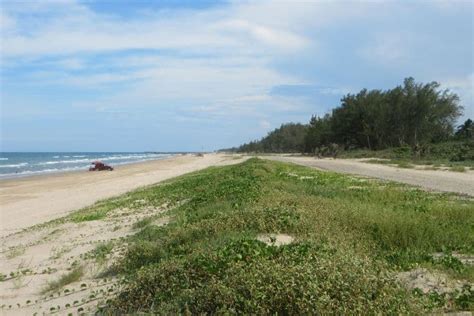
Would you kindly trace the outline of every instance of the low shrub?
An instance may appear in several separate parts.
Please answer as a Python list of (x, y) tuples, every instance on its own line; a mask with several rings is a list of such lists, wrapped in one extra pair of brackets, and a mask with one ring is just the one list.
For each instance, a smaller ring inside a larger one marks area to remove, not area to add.
[(384, 270), (368, 259), (349, 253), (341, 253), (327, 245), (319, 245), (308, 243), (297, 243), (279, 247), (266, 245), (261, 242), (250, 239), (242, 239), (229, 243), (213, 252), (182, 259), (167, 260), (158, 265), (153, 265), (139, 270), (134, 279), (111, 305), (111, 312), (126, 313), (138, 310), (151, 312), (156, 311), (163, 314), (177, 314), (189, 312), (193, 314), (240, 313), (249, 314), (279, 314), (283, 315), (331, 313), (339, 314), (354, 313), (405, 313), (412, 310), (404, 290), (400, 289)]

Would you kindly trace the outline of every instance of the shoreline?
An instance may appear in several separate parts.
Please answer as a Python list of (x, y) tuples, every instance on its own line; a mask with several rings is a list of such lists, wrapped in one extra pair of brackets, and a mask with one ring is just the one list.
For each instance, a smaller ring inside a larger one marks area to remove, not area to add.
[(222, 165), (241, 162), (243, 160), (233, 160), (230, 155), (218, 154), (208, 154), (203, 157), (188, 154), (168, 157), (161, 159), (120, 165), (113, 171), (91, 172), (84, 170), (70, 171), (16, 178), (4, 179), (0, 180), (0, 237), (6, 236), (26, 228), (64, 216), (71, 212), (91, 205), (98, 201), (120, 195), (138, 188), (158, 183), (158, 182), (216, 165)]
[[(7, 180), (13, 180), (41, 176), (45, 176), (68, 173), (79, 172), (87, 171), (91, 164), (82, 168), (74, 168), (58, 170), (46, 170), (28, 171), (28, 173), (21, 172), (17, 173), (4, 174), (0, 174), (0, 183), (1, 183)], [(115, 163), (111, 163), (114, 168), (133, 164), (137, 164), (166, 159), (178, 156), (192, 155), (195, 153), (179, 153), (181, 152), (173, 153), (159, 153), (155, 153), (158, 154), (167, 155), (160, 158), (159, 157), (148, 159)], [(93, 159), (89, 160), (92, 162)]]
[[(83, 169), (68, 169), (53, 171), (36, 171), (29, 174), (21, 174), (8, 176), (4, 176), (0, 175), (0, 188), (2, 183), (7, 182), (11, 180), (14, 181), (23, 179), (38, 178), (38, 179), (51, 176), (63, 175), (77, 173), (82, 173), (89, 170), (87, 166)], [(170, 154), (170, 155), (162, 158), (152, 159), (137, 161), (132, 161), (123, 163), (113, 164), (114, 170), (121, 168), (121, 167), (138, 164), (143, 164), (149, 162), (161, 161), (163, 160), (181, 156), (191, 155), (193, 154)]]

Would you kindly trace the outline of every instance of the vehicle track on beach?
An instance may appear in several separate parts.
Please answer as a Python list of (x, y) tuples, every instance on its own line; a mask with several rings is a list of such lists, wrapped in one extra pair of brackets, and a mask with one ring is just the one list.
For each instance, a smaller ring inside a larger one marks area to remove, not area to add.
[(259, 158), (293, 163), (313, 168), (341, 173), (360, 175), (365, 176), (414, 185), (426, 190), (446, 192), (450, 192), (467, 195), (474, 196), (474, 171), (468, 171), (463, 173), (447, 171), (422, 170), (399, 168), (388, 166), (368, 163), (350, 159), (318, 159), (310, 157), (276, 156), (262, 156)]

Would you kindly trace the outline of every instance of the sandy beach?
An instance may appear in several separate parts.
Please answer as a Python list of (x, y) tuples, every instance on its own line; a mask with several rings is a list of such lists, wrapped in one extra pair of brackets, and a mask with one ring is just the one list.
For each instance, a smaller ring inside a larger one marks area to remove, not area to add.
[(3, 180), (0, 181), (0, 236), (4, 236), (22, 229), (63, 216), (70, 212), (90, 205), (99, 200), (119, 195), (142, 186), (150, 185), (164, 180), (211, 166), (239, 162), (228, 156), (217, 154), (209, 154), (201, 158), (194, 155), (181, 155), (166, 159), (119, 166), (112, 172), (105, 171), (101, 172), (91, 172), (85, 171), (64, 173)]

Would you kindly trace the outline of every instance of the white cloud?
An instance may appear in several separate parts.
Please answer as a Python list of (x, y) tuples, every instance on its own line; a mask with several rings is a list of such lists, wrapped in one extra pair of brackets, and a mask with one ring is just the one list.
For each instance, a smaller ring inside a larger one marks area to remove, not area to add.
[(97, 52), (134, 49), (183, 49), (190, 51), (235, 51), (251, 53), (261, 52), (266, 48), (287, 50), (302, 49), (308, 41), (303, 36), (287, 30), (250, 21), (243, 16), (236, 16), (233, 10), (214, 9), (207, 11), (185, 11), (176, 13), (164, 12), (151, 13), (141, 18), (124, 21), (113, 17), (98, 14), (79, 4), (69, 1), (61, 1), (61, 6), (56, 2), (48, 2), (44, 5), (29, 5), (10, 8), (11, 15), (20, 17), (27, 12), (39, 10), (45, 11), (46, 18), (36, 19), (27, 15), (23, 23), (38, 24), (38, 28), (30, 29), (26, 32), (20, 27), (12, 34), (2, 35), (5, 48), (3, 52), (4, 57), (51, 55), (63, 55), (84, 52)]
[(2, 33), (7, 32), (12, 29), (15, 28), (16, 24), (16, 22), (14, 19), (2, 12), (0, 12), (0, 30)]
[(74, 70), (83, 69), (85, 65), (84, 66), (84, 62), (81, 59), (77, 58), (68, 58), (60, 60), (56, 63), (60, 66), (64, 68)]
[(407, 57), (410, 56), (409, 47), (410, 35), (402, 32), (387, 32), (385, 33), (377, 33), (368, 45), (362, 48), (359, 52), (360, 55), (370, 62), (377, 63), (387, 66), (399, 67), (400, 63), (405, 62)]
[[(5, 8), (10, 20), (17, 18), (20, 22), (14, 34), (4, 34), (3, 39), (5, 46), (4, 57), (13, 57), (35, 55), (64, 55), (85, 52), (95, 53), (99, 52), (132, 49), (184, 49), (190, 51), (236, 54), (259, 54), (270, 55), (301, 50), (316, 44), (315, 39), (307, 36), (308, 30), (325, 27), (375, 14), (371, 3), (354, 3), (349, 7), (343, 2), (316, 1), (312, 2), (270, 1), (235, 1), (224, 7), (220, 6), (206, 10), (177, 10), (149, 11), (138, 18), (123, 19), (110, 15), (96, 13), (83, 4), (73, 0), (46, 1), (9, 3)], [(35, 26), (29, 28), (23, 25)]]
[(469, 118), (474, 119), (474, 73), (462, 77), (448, 78), (441, 82), (442, 88), (446, 88), (451, 90), (459, 95), (461, 103), (464, 107), (464, 113), (463, 118)]
[(271, 123), (269, 121), (265, 120), (261, 120), (259, 123), (259, 125), (262, 129), (267, 130), (269, 130), (271, 126)]
[(468, 10), (474, 10), (474, 6), (472, 2), (471, 1), (457, 0), (432, 0), (432, 4), (437, 8), (442, 11), (450, 13), (452, 12)]
[[(189, 104), (192, 111), (205, 111), (215, 116), (223, 116), (233, 113), (257, 115), (263, 104), (269, 104), (274, 98), (267, 95), (273, 85), (301, 84), (303, 80), (276, 72), (270, 64), (279, 56), (301, 51), (311, 42), (302, 33), (287, 27), (292, 22), (278, 23), (266, 19), (261, 21), (253, 15), (259, 9), (262, 17), (266, 15), (266, 6), (255, 7), (250, 13), (243, 8), (252, 4), (234, 4), (224, 9), (220, 7), (204, 11), (165, 11), (151, 12), (136, 19), (123, 20), (119, 18), (94, 12), (83, 5), (72, 1), (66, 1), (24, 4), (7, 8), (11, 17), (17, 17), (20, 24), (11, 33), (1, 35), (4, 46), (2, 53), (2, 62), (12, 66), (29, 64), (35, 66), (33, 71), (25, 75), (26, 82), (33, 85), (71, 86), (99, 90), (105, 85), (127, 82), (125, 87), (106, 96), (84, 102), (74, 102), (76, 107), (117, 108), (135, 108), (138, 99), (141, 106), (163, 107), (171, 103)], [(286, 101), (277, 100), (275, 107), (287, 109), (292, 108)], [(145, 55), (130, 53), (130, 50), (149, 50)], [(39, 20), (28, 12), (42, 12), (43, 16)], [(98, 54), (111, 55), (98, 61), (94, 60)], [(35, 25), (38, 27), (25, 29), (25, 25)], [(298, 12), (294, 18), (300, 18), (303, 12)], [(161, 54), (164, 49), (172, 53)], [(126, 50), (127, 54), (115, 54)]]
[(227, 30), (237, 35), (241, 34), (249, 36), (254, 39), (261, 43), (283, 49), (284, 50), (295, 50), (304, 49), (305, 47), (310, 41), (303, 36), (294, 33), (279, 29), (268, 27), (240, 19), (233, 20), (230, 20), (216, 26), (219, 28)]
[[(380, 23), (384, 17), (392, 14), (394, 3), (390, 2), (381, 6), (371, 2), (353, 2), (350, 6), (345, 2), (321, 1), (314, 2), (268, 1), (235, 1), (226, 6), (219, 6), (205, 10), (183, 10), (151, 11), (136, 18), (123, 19), (117, 16), (96, 13), (85, 5), (72, 0), (56, 1), (28, 1), (6, 6), (0, 18), (2, 28), (9, 32), (2, 32), (2, 64), (13, 67), (17, 65), (35, 66), (25, 77), (25, 84), (67, 86), (98, 90), (117, 83), (127, 83), (106, 94), (87, 101), (73, 101), (76, 108), (95, 108), (102, 111), (123, 110), (133, 111), (138, 107), (164, 108), (173, 106), (188, 109), (191, 115), (220, 117), (232, 114), (253, 116), (262, 123), (271, 114), (306, 109), (310, 100), (296, 97), (273, 96), (269, 92), (277, 85), (312, 84), (300, 76), (279, 72), (274, 64), (281, 61), (296, 62), (301, 54), (311, 54), (312, 58), (319, 58), (319, 50), (327, 48), (318, 36), (333, 26), (349, 25), (358, 19), (377, 18)], [(413, 53), (410, 49), (411, 34), (399, 30), (384, 32), (367, 28), (369, 45), (357, 52), (372, 63), (390, 63), (395, 68)], [(319, 91), (323, 94), (339, 94), (348, 90), (335, 88)], [(463, 94), (472, 95), (472, 89), (460, 88)], [(320, 55), (331, 58), (330, 51)], [(320, 77), (323, 85), (326, 78)]]

